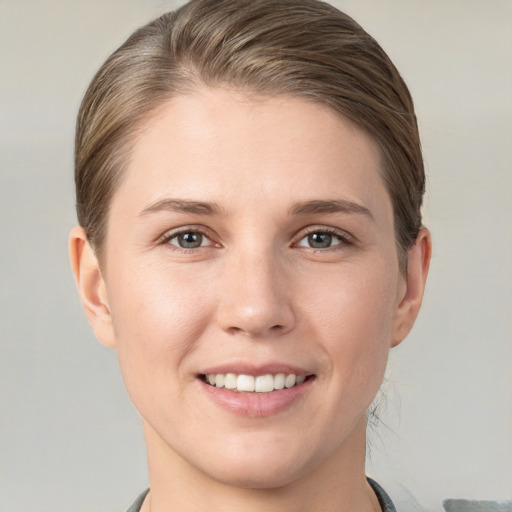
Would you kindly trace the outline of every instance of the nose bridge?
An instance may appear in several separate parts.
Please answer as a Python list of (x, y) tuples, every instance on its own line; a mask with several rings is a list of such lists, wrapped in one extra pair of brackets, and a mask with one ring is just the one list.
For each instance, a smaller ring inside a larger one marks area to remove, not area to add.
[(253, 337), (265, 336), (286, 333), (292, 328), (295, 320), (291, 300), (290, 291), (286, 285), (286, 275), (280, 257), (272, 247), (264, 247), (260, 245), (252, 248), (248, 245), (238, 250), (233, 250), (225, 262), (223, 285), (223, 290), (220, 290), (221, 297), (218, 314), (219, 323), (223, 330), (233, 333), (243, 334)]

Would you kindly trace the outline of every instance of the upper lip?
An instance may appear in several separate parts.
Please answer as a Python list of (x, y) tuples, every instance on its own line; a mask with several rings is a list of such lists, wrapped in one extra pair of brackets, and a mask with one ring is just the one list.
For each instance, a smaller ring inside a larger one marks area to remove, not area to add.
[(239, 362), (235, 363), (227, 363), (206, 368), (199, 372), (200, 375), (221, 374), (226, 374), (230, 373), (238, 375), (242, 374), (246, 375), (257, 376), (271, 374), (275, 375), (279, 373), (290, 374), (294, 374), (298, 376), (307, 376), (312, 374), (312, 372), (300, 367), (284, 363), (276, 362), (257, 364), (246, 362)]

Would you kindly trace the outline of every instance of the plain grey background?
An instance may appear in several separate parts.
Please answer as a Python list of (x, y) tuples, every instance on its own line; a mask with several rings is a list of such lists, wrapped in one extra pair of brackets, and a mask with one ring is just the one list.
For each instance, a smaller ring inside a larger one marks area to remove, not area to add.
[[(442, 511), (441, 499), (457, 497), (504, 500), (512, 497), (512, 6), (511, 0), (341, 0), (332, 2), (360, 22), (384, 47), (405, 77), (416, 101), (429, 181), (424, 220), (434, 234), (434, 256), (423, 310), (411, 336), (392, 353), (382, 403), (383, 424), (371, 436), (372, 452), (367, 471), (384, 485), (403, 510)], [(138, 26), (179, 3), (161, 0), (0, 0), (0, 512), (123, 511), (147, 484), (143, 439), (137, 415), (125, 394), (114, 354), (95, 341), (81, 309), (68, 264), (67, 235), (75, 222), (72, 171), (74, 120), (82, 94), (98, 65)]]

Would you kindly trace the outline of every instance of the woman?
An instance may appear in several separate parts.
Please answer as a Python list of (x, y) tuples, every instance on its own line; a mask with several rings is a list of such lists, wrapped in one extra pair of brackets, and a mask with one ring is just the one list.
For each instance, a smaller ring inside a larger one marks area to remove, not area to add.
[(412, 100), (400, 75), (378, 44), (349, 17), (317, 0), (195, 0), (136, 31), (102, 66), (87, 91), (79, 113), (76, 140), (76, 173), (78, 226), (70, 236), (71, 259), (83, 305), (99, 341), (116, 349), (127, 390), (142, 417), (147, 449), (150, 491), (143, 493), (129, 511), (158, 512), (175, 510), (386, 511), (395, 509), (383, 490), (364, 475), (366, 412), (381, 384), (389, 351), (409, 333), (420, 307), (431, 253), (430, 235), (420, 222), (425, 176)]

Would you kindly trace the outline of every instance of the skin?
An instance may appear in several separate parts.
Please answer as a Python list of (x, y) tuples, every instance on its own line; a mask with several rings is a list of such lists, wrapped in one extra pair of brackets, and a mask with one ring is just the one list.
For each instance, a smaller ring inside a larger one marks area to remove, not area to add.
[[(128, 169), (111, 205), (104, 262), (99, 264), (80, 226), (71, 233), (71, 259), (84, 307), (99, 341), (117, 350), (126, 388), (142, 417), (147, 446), (151, 494), (144, 506), (146, 510), (229, 511), (277, 510), (282, 511), (379, 510), (377, 500), (364, 479), (366, 411), (382, 382), (389, 350), (408, 335), (420, 307), (431, 251), (430, 234), (423, 228), (409, 254), (407, 275), (400, 273), (395, 243), (392, 204), (382, 181), (378, 148), (370, 137), (347, 120), (324, 107), (294, 97), (248, 97), (232, 90), (205, 88), (167, 101), (147, 123), (135, 142)], [(301, 397), (278, 413), (256, 418), (234, 413), (210, 399), (198, 374), (217, 365), (264, 364), (271, 362), (293, 365), (313, 376)], [(177, 232), (203, 233), (202, 245), (194, 249), (180, 248)], [(211, 211), (197, 210), (182, 211), (167, 199), (215, 204)], [(324, 247), (311, 247), (311, 232), (331, 243)], [(311, 201), (325, 201), (323, 208), (312, 208)]]

